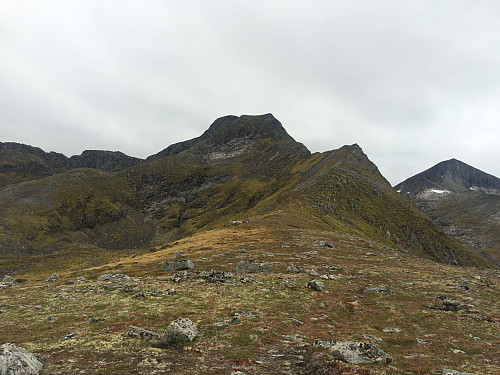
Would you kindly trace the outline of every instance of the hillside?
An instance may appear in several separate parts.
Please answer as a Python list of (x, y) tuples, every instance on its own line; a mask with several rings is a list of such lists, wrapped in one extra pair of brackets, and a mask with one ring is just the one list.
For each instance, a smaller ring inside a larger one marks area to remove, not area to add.
[(73, 249), (94, 247), (112, 249), (133, 248), (160, 245), (234, 220), (275, 211), (284, 211), (297, 218), (298, 225), (316, 226), (358, 235), (385, 245), (451, 264), (486, 264), (442, 233), (438, 227), (415, 207), (395, 193), (388, 183), (357, 145), (344, 147), (338, 150), (311, 155), (307, 148), (288, 135), (280, 122), (269, 114), (260, 116), (228, 116), (218, 119), (200, 137), (171, 146), (140, 164), (112, 173), (96, 169), (78, 169), (6, 187), (0, 191), (0, 253), (5, 254), (36, 254), (58, 251), (69, 247)]
[(475, 168), (455, 159), (451, 159), (440, 163), (427, 170), (416, 175), (395, 186), (395, 188), (414, 202), (438, 224), (447, 234), (452, 236), (485, 259), (500, 266), (500, 179)]
[[(34, 374), (120, 374), (299, 375), (496, 374), (500, 371), (498, 326), (500, 272), (448, 235), (407, 198), (394, 190), (358, 145), (348, 145), (332, 151), (311, 154), (304, 145), (294, 140), (271, 114), (259, 116), (228, 116), (218, 119), (198, 138), (175, 144), (139, 163), (114, 170), (104, 170), (103, 164), (86, 164), (86, 168), (54, 170), (48, 176), (26, 175), (26, 180), (0, 188), (0, 276), (7, 275), (0, 284), (0, 366), (13, 344), (33, 354), (43, 370)], [(173, 331), (177, 323), (183, 332)]]
[(53, 175), (77, 168), (94, 168), (109, 171), (116, 171), (139, 163), (140, 159), (128, 156), (120, 152), (89, 150), (84, 151), (81, 155), (75, 155), (69, 158), (60, 153), (52, 152), (48, 153), (37, 147), (11, 142), (0, 142), (0, 187), (15, 183), (23, 182)]

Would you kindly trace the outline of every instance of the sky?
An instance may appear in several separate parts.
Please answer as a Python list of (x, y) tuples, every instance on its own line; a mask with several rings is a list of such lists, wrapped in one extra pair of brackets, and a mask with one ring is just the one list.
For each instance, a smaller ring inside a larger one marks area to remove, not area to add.
[(143, 158), (161, 151), (169, 145), (201, 135), (216, 118), (227, 115), (272, 113), (283, 125), (290, 135), (314, 152), (333, 150), (347, 144), (358, 143), (391, 184), (395, 184), (444, 160), (455, 158), (500, 178), (500, 1), (473, 0), (365, 1), (223, 0), (84, 0), (0, 0), (0, 141), (24, 143), (70, 156), (88, 149), (112, 150)]

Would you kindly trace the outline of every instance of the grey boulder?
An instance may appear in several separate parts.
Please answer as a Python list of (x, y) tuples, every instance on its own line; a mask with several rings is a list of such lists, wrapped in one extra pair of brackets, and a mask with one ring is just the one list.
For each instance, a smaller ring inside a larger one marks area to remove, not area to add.
[(188, 318), (178, 318), (169, 325), (161, 337), (161, 341), (166, 344), (182, 343), (189, 342), (193, 341), (196, 336), (197, 336), (198, 332), (196, 325)]
[(23, 348), (14, 345), (9, 343), (7, 343), (0, 346), (0, 375), (38, 375), (44, 365), (32, 354)]
[(54, 273), (52, 274), (44, 280), (47, 282), (51, 282), (60, 280), (59, 279), (59, 277), (57, 273)]
[(242, 274), (249, 273), (247, 274), (256, 273), (266, 273), (270, 271), (270, 266), (269, 262), (258, 261), (256, 260), (246, 259), (248, 260), (243, 260), (241, 261), (237, 264), (235, 269), (236, 273), (244, 273)]
[(334, 357), (351, 364), (364, 364), (377, 362), (387, 364), (392, 362), (394, 359), (382, 350), (372, 344), (361, 342), (346, 341), (336, 343), (329, 349)]
[(162, 268), (161, 266), (162, 271), (170, 272), (171, 271), (178, 271), (185, 270), (194, 269), (194, 265), (192, 261), (187, 259), (178, 259), (180, 260), (175, 260), (162, 262)]

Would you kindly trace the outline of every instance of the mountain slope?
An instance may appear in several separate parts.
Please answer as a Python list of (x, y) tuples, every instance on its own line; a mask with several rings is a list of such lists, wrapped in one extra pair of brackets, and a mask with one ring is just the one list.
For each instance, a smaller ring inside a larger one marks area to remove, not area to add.
[(452, 264), (483, 266), (487, 264), (443, 233), (434, 223), (412, 204), (395, 192), (358, 146), (345, 146), (337, 150), (311, 155), (305, 146), (295, 141), (271, 114), (259, 116), (228, 116), (218, 119), (200, 137), (171, 146), (141, 163), (114, 173), (87, 169), (80, 169), (21, 184), (8, 186), (0, 191), (0, 233), (0, 253), (32, 253), (56, 251), (69, 245), (74, 248), (98, 247), (112, 249), (158, 245), (249, 217), (275, 216), (276, 220), (291, 225), (350, 233), (385, 246)]
[(440, 163), (429, 169), (414, 176), (395, 186), (401, 194), (410, 198), (439, 225), (443, 228), (446, 233), (454, 237), (469, 248), (488, 260), (500, 266), (500, 179), (477, 169), (455, 159), (451, 159)]
[(120, 152), (89, 150), (84, 151), (81, 155), (75, 155), (69, 158), (60, 153), (53, 152), (47, 153), (39, 148), (12, 142), (0, 143), (0, 187), (15, 183), (28, 181), (64, 172), (72, 169), (81, 168), (94, 168), (109, 171), (115, 171), (138, 164), (142, 160), (140, 159), (128, 156)]

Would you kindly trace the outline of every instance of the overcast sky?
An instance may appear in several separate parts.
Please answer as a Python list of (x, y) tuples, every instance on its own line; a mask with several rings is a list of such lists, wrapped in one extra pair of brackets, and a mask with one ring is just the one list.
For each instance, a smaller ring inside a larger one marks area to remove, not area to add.
[(25, 143), (71, 156), (87, 149), (117, 150), (142, 158), (158, 152), (171, 144), (198, 136), (217, 118), (226, 115), (273, 113), (291, 135), (314, 152), (336, 149), (345, 144), (358, 143), (391, 183), (395, 184), (443, 160), (454, 157), (500, 178), (500, 2), (472, 0), (365, 1), (349, 0), (342, 1), (168, 0), (74, 0), (0, 0), (0, 140)]

